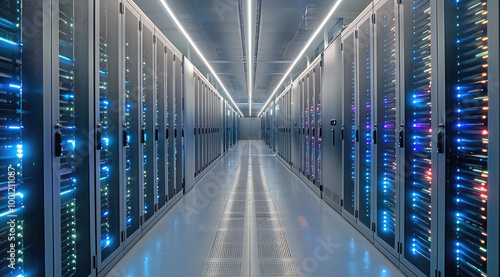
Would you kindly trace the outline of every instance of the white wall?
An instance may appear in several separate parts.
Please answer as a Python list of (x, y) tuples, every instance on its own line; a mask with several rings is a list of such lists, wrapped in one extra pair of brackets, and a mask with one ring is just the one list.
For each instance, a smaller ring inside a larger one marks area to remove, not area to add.
[(260, 140), (261, 138), (261, 119), (257, 117), (245, 117), (240, 119), (240, 139), (243, 140)]

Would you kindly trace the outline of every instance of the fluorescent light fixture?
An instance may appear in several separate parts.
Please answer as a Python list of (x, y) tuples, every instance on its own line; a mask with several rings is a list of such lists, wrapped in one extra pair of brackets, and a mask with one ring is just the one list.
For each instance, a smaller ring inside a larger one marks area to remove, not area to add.
[(226, 94), (230, 101), (235, 107), (238, 111), (241, 116), (244, 117), (243, 113), (241, 111), (230, 95), (217, 74), (203, 54), (194, 42), (192, 38), (181, 24), (177, 17), (176, 17), (174, 13), (165, 0), (158, 0), (163, 7), (167, 12), (172, 20), (176, 25), (177, 27), (185, 37), (203, 62), (220, 85)]
[(252, 73), (253, 67), (253, 54), (252, 56), (253, 48), (253, 43), (254, 39), (253, 39), (252, 10), (252, 1), (254, 0), (247, 0), (247, 22), (248, 26), (247, 31), (248, 35), (247, 52), (247, 64), (248, 82), (249, 104), (249, 115), (251, 118), (252, 114), (252, 101), (253, 77)]
[(310, 38), (302, 50), (298, 55), (276, 87), (276, 88), (260, 111), (258, 116), (260, 116), (263, 112), (271, 100), (278, 91), (281, 86), (287, 78), (287, 77), (291, 72), (296, 65), (302, 58), (306, 51), (316, 38), (323, 29), (335, 12), (342, 1), (343, 0), (337, 0), (337, 1), (332, 8), (318, 28), (315, 32)]

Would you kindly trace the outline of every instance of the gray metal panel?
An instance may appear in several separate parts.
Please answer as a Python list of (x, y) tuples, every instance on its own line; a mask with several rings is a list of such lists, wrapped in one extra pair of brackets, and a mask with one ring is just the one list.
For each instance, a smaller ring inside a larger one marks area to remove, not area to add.
[(196, 113), (195, 100), (195, 87), (197, 79), (194, 73), (194, 67), (190, 61), (184, 58), (184, 99), (185, 111), (184, 109), (185, 116), (184, 121), (186, 133), (185, 140), (186, 140), (185, 165), (186, 175), (185, 188), (187, 192), (194, 186), (195, 180), (194, 176), (195, 172), (196, 152), (195, 141), (197, 138), (191, 133), (195, 126), (195, 119), (194, 117)]
[(322, 150), (322, 162), (324, 170), (322, 172), (322, 182), (324, 187), (323, 194), (323, 198), (335, 208), (339, 212), (341, 212), (341, 202), (343, 187), (341, 180), (342, 172), (342, 143), (341, 139), (342, 109), (342, 67), (338, 66), (342, 61), (341, 41), (338, 37), (324, 53), (324, 63), (322, 83), (323, 91), (322, 96), (322, 123), (323, 127)]

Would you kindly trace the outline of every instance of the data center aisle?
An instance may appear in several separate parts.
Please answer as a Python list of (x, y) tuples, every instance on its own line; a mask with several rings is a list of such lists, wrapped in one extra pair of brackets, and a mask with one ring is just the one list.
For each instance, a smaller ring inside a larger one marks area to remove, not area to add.
[(329, 206), (320, 199), (294, 174), (289, 171), (261, 141), (240, 141), (223, 159), (212, 168), (194, 188), (129, 251), (106, 276), (249, 276), (403, 276), (398, 269), (367, 240)]

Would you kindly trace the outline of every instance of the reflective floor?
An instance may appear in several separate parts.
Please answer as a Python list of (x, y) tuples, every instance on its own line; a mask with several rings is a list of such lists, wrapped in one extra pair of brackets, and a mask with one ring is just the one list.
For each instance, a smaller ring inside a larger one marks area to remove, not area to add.
[(261, 141), (241, 141), (207, 173), (193, 189), (187, 194), (128, 252), (106, 276), (217, 276), (221, 277), (242, 276), (405, 276), (367, 240), (280, 162)]

